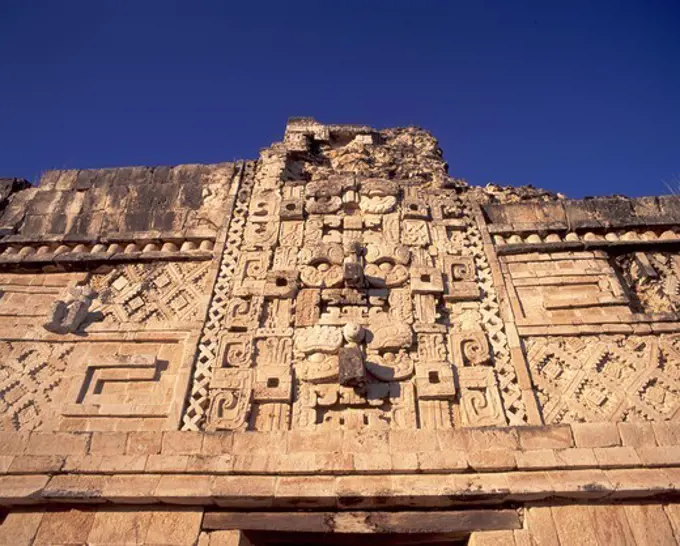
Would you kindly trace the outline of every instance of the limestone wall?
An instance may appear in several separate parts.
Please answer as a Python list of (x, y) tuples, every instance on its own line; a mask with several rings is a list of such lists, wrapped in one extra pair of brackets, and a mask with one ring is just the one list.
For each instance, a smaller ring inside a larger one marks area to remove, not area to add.
[[(593, 543), (606, 543), (599, 521), (613, 521), (629, 543), (642, 544), (639, 526), (655, 520), (663, 544), (677, 534), (676, 515), (680, 391), (680, 197), (568, 199), (533, 188), (474, 187), (450, 176), (435, 138), (417, 127), (380, 130), (355, 125), (325, 125), (308, 118), (291, 119), (282, 141), (262, 150), (259, 160), (234, 163), (47, 172), (35, 189), (16, 179), (0, 180), (0, 501), (7, 514), (0, 537), (25, 526), (26, 545), (78, 531), (77, 542), (106, 543), (101, 534), (115, 520), (131, 544), (173, 543), (209, 543), (249, 541), (231, 531), (290, 532), (276, 516), (235, 522), (222, 511), (280, 510), (310, 532), (404, 532), (409, 510), (443, 510), (445, 525), (433, 516), (429, 530), (446, 529), (448, 539), (516, 543), (579, 543), (570, 533), (592, 526)], [(342, 515), (359, 509), (382, 514), (384, 506), (405, 518), (356, 516)], [(297, 510), (309, 508), (333, 528), (317, 529)], [(532, 512), (539, 527), (556, 520), (550, 536), (531, 529)], [(483, 509), (478, 518), (462, 523), (459, 509)], [(585, 499), (610, 505), (574, 506)], [(82, 505), (107, 502), (106, 510)], [(153, 534), (167, 524), (167, 538)]]

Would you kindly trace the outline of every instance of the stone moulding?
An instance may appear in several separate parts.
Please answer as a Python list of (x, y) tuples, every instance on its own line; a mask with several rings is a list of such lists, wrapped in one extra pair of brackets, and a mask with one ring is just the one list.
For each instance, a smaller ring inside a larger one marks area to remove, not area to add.
[(602, 423), (536, 427), (486, 428), (440, 431), (375, 431), (359, 432), (297, 431), (285, 433), (236, 432), (216, 433), (181, 432), (55, 433), (0, 433), (0, 505), (9, 506), (55, 502), (87, 503), (104, 501), (167, 504), (177, 503), (238, 508), (269, 507), (349, 508), (392, 507), (453, 507), (471, 500), (481, 504), (558, 498), (575, 501), (666, 498), (680, 493), (680, 428), (673, 424)]

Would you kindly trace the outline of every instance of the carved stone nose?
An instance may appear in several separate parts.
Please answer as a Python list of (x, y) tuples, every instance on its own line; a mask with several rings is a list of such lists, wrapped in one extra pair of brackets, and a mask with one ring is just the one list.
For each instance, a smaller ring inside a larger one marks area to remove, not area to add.
[(363, 269), (359, 263), (353, 262), (345, 262), (343, 268), (343, 276), (346, 287), (358, 288), (363, 285)]

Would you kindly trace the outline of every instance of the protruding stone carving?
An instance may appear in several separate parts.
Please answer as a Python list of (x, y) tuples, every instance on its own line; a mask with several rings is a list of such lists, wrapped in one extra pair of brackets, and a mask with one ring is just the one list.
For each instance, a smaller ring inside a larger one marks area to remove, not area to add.
[(311, 248), (306, 248), (301, 251), (299, 256), (300, 260), (304, 264), (300, 269), (300, 278), (305, 285), (310, 287), (329, 288), (342, 285), (344, 278), (344, 274), (342, 266), (344, 255), (341, 245), (318, 245)]
[(387, 352), (382, 355), (376, 354), (371, 354), (367, 356), (366, 363), (366, 368), (373, 376), (382, 381), (388, 382), (405, 380), (413, 375), (414, 367), (414, 363), (410, 356), (403, 350), (396, 352)]
[(57, 300), (52, 306), (50, 314), (50, 321), (44, 325), (45, 329), (52, 332), (60, 334), (73, 333), (77, 332), (84, 323), (89, 313), (90, 308), (94, 300), (97, 296), (97, 292), (86, 286), (74, 286), (69, 291), (67, 297), (63, 300)]
[(407, 245), (412, 246), (420, 246), (424, 247), (430, 245), (430, 236), (427, 222), (423, 220), (406, 219), (401, 223), (403, 224), (402, 237), (402, 242)]
[(444, 260), (445, 279), (446, 289), (444, 298), (449, 301), (456, 301), (475, 300), (479, 298), (480, 292), (476, 282), (476, 271), (473, 257), (451, 256), (446, 256)]
[(341, 348), (339, 352), (339, 375), (338, 380), (341, 385), (350, 387), (361, 388), (365, 385), (365, 373), (362, 353), (358, 345), (354, 344)]
[(362, 211), (367, 213), (384, 214), (392, 211), (397, 203), (398, 186), (389, 180), (379, 180), (373, 179), (371, 180), (366, 180), (361, 183), (361, 196), (359, 204)]
[(368, 244), (365, 257), (367, 264), (365, 268), (365, 274), (367, 282), (372, 286), (379, 287), (395, 287), (400, 286), (408, 280), (409, 276), (408, 270), (405, 266), (409, 263), (410, 255), (408, 248), (400, 245), (378, 244)]
[(255, 343), (256, 349), (256, 363), (257, 367), (290, 367), (292, 356), (292, 338), (284, 336), (269, 336), (258, 338)]
[(252, 364), (252, 334), (247, 333), (239, 334), (228, 333), (223, 335), (221, 338), (218, 352), (220, 356), (218, 360), (221, 367), (249, 368)]
[(331, 214), (337, 212), (340, 208), (342, 204), (341, 194), (343, 189), (341, 184), (336, 181), (329, 180), (318, 182), (312, 182), (308, 184), (305, 189), (306, 199), (306, 210), (311, 213), (318, 214)]
[(244, 331), (258, 326), (259, 316), (262, 306), (262, 296), (253, 296), (248, 298), (234, 297), (228, 302), (227, 307), (226, 320), (228, 329), (235, 331)]
[(457, 366), (476, 366), (489, 364), (491, 359), (489, 344), (484, 332), (481, 330), (468, 331), (455, 333), (450, 334), (450, 348), (453, 361)]
[(336, 353), (341, 346), (343, 341), (342, 329), (328, 326), (315, 326), (317, 327), (306, 328), (295, 332), (295, 349), (307, 355), (318, 352), (321, 353)]
[(304, 201), (301, 199), (285, 199), (281, 201), (280, 208), (280, 216), (281, 220), (302, 220), (304, 217)]
[(345, 325), (342, 330), (344, 339), (348, 343), (359, 343), (363, 340), (365, 336), (365, 332), (361, 325), (354, 323), (349, 322)]
[(413, 266), (410, 271), (411, 279), (411, 291), (415, 294), (421, 294), (434, 293), (432, 294), (442, 293), (444, 289), (441, 271), (433, 267)]
[(413, 333), (410, 327), (406, 324), (387, 321), (383, 321), (370, 325), (367, 339), (369, 349), (377, 351), (395, 351), (408, 348), (413, 344)]
[(286, 270), (280, 271), (272, 271), (268, 272), (265, 281), (263, 292), (264, 297), (292, 298), (296, 295), (298, 290), (297, 281), (297, 272)]
[(457, 369), (461, 390), (460, 405), (462, 422), (466, 426), (476, 427), (485, 426), (503, 426), (507, 425), (493, 368), (489, 367), (469, 367)]
[(416, 371), (416, 388), (418, 398), (423, 400), (434, 399), (455, 399), (456, 393), (453, 371), (450, 365), (446, 363), (437, 363), (419, 362)]
[(291, 368), (288, 366), (268, 366), (258, 366), (255, 370), (255, 381), (253, 391), (253, 400), (260, 402), (283, 402), (290, 403), (292, 395), (292, 383)]
[(252, 395), (252, 372), (248, 370), (226, 369), (217, 369), (210, 384), (214, 392), (208, 412), (207, 430), (238, 430), (246, 427), (248, 411)]
[(364, 278), (363, 275), (363, 269), (359, 263), (352, 261), (343, 263), (343, 273), (345, 285), (348, 287), (357, 288), (362, 287)]
[(297, 328), (312, 326), (317, 323), (320, 315), (320, 307), (321, 291), (312, 289), (304, 289), (299, 291), (296, 299), (295, 320), (295, 324)]
[(429, 212), (427, 202), (417, 199), (405, 199), (402, 203), (402, 214), (404, 218), (418, 219), (427, 220), (429, 217)]

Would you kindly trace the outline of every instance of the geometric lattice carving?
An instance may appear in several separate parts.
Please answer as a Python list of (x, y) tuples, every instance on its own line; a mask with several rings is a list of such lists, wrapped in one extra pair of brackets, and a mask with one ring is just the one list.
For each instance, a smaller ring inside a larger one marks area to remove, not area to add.
[(62, 381), (68, 358), (74, 347), (74, 343), (15, 342), (3, 341), (0, 344), (0, 355), (2, 362), (0, 369), (0, 430), (15, 430), (28, 431), (40, 428), (49, 414), (49, 408)]
[(680, 313), (680, 256), (676, 254), (655, 252), (634, 252), (636, 253), (617, 256), (616, 261), (621, 270), (633, 297), (633, 303), (641, 312), (652, 313)]
[(623, 337), (625, 336), (544, 337), (528, 338), (524, 340), (533, 381), (546, 423), (614, 421), (652, 421), (675, 420), (680, 417), (680, 335)]
[(102, 312), (105, 321), (141, 323), (151, 321), (187, 321), (196, 320), (203, 309), (210, 261), (180, 262), (150, 264), (144, 263), (122, 264), (105, 273), (94, 273), (88, 285), (100, 293), (100, 306), (93, 307), (93, 311)]

